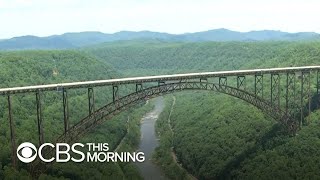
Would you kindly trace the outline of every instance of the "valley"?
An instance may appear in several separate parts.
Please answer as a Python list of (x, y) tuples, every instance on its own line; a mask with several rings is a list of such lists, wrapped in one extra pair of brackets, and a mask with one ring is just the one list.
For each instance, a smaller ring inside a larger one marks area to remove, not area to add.
[[(159, 137), (159, 145), (153, 154), (153, 162), (159, 166), (169, 179), (186, 179), (188, 172), (199, 179), (299, 179), (303, 178), (316, 179), (320, 177), (318, 172), (320, 159), (318, 150), (320, 146), (319, 125), (320, 111), (315, 108), (309, 118), (310, 124), (303, 126), (295, 137), (288, 135), (281, 125), (252, 106), (236, 98), (213, 92), (195, 91), (174, 93), (176, 100), (171, 112), (173, 98), (169, 95), (164, 96), (164, 108), (155, 124), (155, 130)], [(0, 74), (1, 88), (20, 86), (116, 78), (166, 74), (266, 68), (312, 65), (319, 65), (320, 59), (320, 43), (316, 41), (285, 42), (281, 41), (253, 42), (163, 42), (155, 40), (145, 41), (121, 41), (105, 43), (72, 50), (37, 50), (0, 52)], [(139, 148), (140, 130), (140, 119), (154, 107), (150, 104), (146, 106), (141, 103), (99, 126), (82, 139), (83, 142), (109, 142), (114, 150), (121, 141), (120, 151), (134, 151)], [(54, 165), (46, 174), (41, 175), (39, 179), (83, 179), (88, 178), (99, 179), (106, 177), (113, 179), (142, 179), (137, 167), (131, 163), (124, 163), (96, 164), (86, 163), (79, 165), (71, 163)], [(37, 145), (35, 96), (26, 96), (18, 95), (13, 98), (14, 114), (18, 143), (28, 140)], [(8, 177), (29, 178), (28, 167), (19, 164), (19, 170), (15, 171), (11, 165), (9, 139), (9, 134), (6, 108), (6, 98), (0, 97), (0, 103), (5, 104), (5, 108), (0, 109), (0, 120), (3, 124), (0, 128), (0, 179)], [(63, 132), (61, 105), (62, 101), (59, 92), (47, 92), (44, 104), (45, 141), (52, 141)], [(69, 96), (69, 101), (72, 106), (70, 110), (70, 123), (74, 124), (87, 114), (86, 90), (72, 90)], [(112, 100), (112, 88), (100, 87), (96, 90), (96, 102), (97, 108), (101, 107)], [(129, 115), (131, 124), (129, 134), (127, 134), (127, 121)], [(127, 87), (120, 90), (123, 95), (134, 87)], [(176, 153), (177, 161), (183, 168), (176, 164), (172, 157), (172, 152)], [(168, 123), (168, 117), (171, 111), (170, 126)], [(171, 124), (174, 133), (169, 133)], [(312, 81), (317, 77), (311, 77)], [(312, 87), (313, 93), (316, 87)]]

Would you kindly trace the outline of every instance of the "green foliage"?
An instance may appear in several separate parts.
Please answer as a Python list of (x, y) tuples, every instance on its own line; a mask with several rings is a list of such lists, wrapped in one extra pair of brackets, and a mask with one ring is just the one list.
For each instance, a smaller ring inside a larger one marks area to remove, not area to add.
[[(111, 78), (118, 75), (109, 65), (102, 63), (93, 57), (76, 51), (20, 51), (16, 52), (0, 52), (0, 66), (1, 70), (0, 75), (1, 88), (7, 87), (22, 86), (55, 83), (91, 80)], [(57, 72), (56, 76), (54, 73), (55, 69)]]
[[(17, 52), (0, 52), (0, 88), (19, 86), (54, 83), (81, 81), (103, 79), (108, 79), (120, 76), (117, 72), (108, 65), (87, 54), (76, 51), (21, 51)], [(42, 174), (39, 179), (101, 179), (105, 178), (116, 179), (127, 179), (133, 177), (140, 178), (139, 173), (128, 165), (124, 167), (119, 163), (105, 163), (101, 164), (91, 163), (68, 163), (64, 164), (55, 164), (46, 174)], [(13, 114), (17, 139), (16, 138), (16, 145), (26, 141), (38, 144), (36, 115), (35, 96), (33, 92), (29, 94), (12, 96)], [(16, 172), (11, 166), (11, 156), (9, 124), (7, 120), (8, 115), (6, 97), (0, 97), (0, 102), (4, 105), (0, 110), (0, 120), (1, 124), (0, 129), (0, 179), (31, 179), (26, 169), (29, 169), (23, 164), (19, 163), (19, 167)], [(126, 112), (104, 123), (89, 134), (80, 141), (87, 142), (107, 142), (112, 151), (126, 135), (127, 128), (126, 125), (127, 116), (131, 115), (138, 119), (145, 110), (138, 105), (135, 111)], [(46, 142), (53, 142), (63, 131), (62, 97), (60, 91), (43, 93), (44, 137)], [(87, 115), (88, 111), (87, 103), (87, 89), (69, 90), (68, 95), (71, 125), (77, 122)], [(110, 87), (95, 87), (96, 109), (112, 101), (112, 95)], [(131, 139), (139, 139), (139, 133), (132, 135)], [(121, 93), (125, 93), (128, 89), (122, 89)], [(127, 170), (132, 173), (126, 174), (123, 172)]]
[[(174, 137), (170, 139), (170, 135), (167, 131), (168, 126), (165, 122), (170, 105), (166, 107), (157, 124), (157, 129), (160, 133), (160, 145), (156, 152), (156, 157), (158, 164), (165, 164), (164, 169), (168, 176), (174, 178), (178, 174), (168, 153), (170, 152), (169, 145), (173, 141), (174, 150), (180, 163), (192, 174), (201, 179), (319, 179), (319, 155), (317, 149), (320, 149), (319, 138), (319, 121), (320, 117), (319, 110), (314, 112), (310, 117), (311, 124), (303, 127), (296, 137), (289, 137), (275, 121), (263, 115), (260, 111), (240, 100), (223, 95), (205, 92), (194, 92), (192, 93), (176, 93), (177, 101), (171, 119), (174, 132)], [(196, 43), (126, 42), (112, 43), (92, 47), (86, 50), (105, 62), (112, 64), (115, 68), (124, 72), (126, 76), (150, 75), (212, 71), (281, 67), (311, 65), (319, 65), (320, 49), (320, 42), (208, 42)]]
[[(319, 179), (319, 156), (318, 151), (320, 147), (319, 136), (319, 111), (314, 111), (310, 118), (311, 124), (302, 128), (297, 137), (289, 137), (275, 121), (263, 115), (260, 111), (240, 100), (216, 93), (200, 92), (185, 92), (176, 94), (176, 104), (171, 117), (171, 123), (174, 132), (173, 139), (168, 131), (167, 119), (171, 101), (166, 101), (167, 105), (157, 124), (157, 130), (160, 134), (160, 145), (155, 154), (157, 162), (162, 165), (169, 177), (180, 179), (185, 178), (185, 172), (174, 163), (170, 154), (172, 145), (178, 161), (189, 172), (200, 179)], [(320, 49), (320, 42), (227, 42), (177, 43), (164, 43), (158, 41), (138, 42), (120, 42), (101, 45), (83, 49), (87, 54), (76, 51), (36, 51), (0, 52), (0, 87), (6, 87), (99, 79), (107, 79), (122, 76), (130, 76), (225, 70), (308, 65), (319, 65)], [(139, 117), (146, 112), (147, 107), (136, 111), (124, 113), (100, 126), (83, 139), (84, 142), (109, 142), (111, 149), (115, 149), (121, 143), (119, 150), (133, 151), (138, 142), (139, 131), (138, 124)], [(137, 179), (141, 178), (133, 165), (129, 163), (112, 163), (98, 164), (88, 163), (78, 164), (68, 163), (56, 165), (45, 174), (41, 175), (39, 179), (55, 179), (64, 178), (77, 179), (81, 178), (94, 179)], [(18, 144), (27, 140), (37, 144), (36, 113), (34, 94), (28, 95), (17, 95), (13, 96), (14, 118), (16, 126)], [(8, 124), (5, 98), (1, 97), (0, 102), (5, 107), (0, 109), (0, 179), (30, 178), (24, 166), (20, 165), (19, 171), (14, 171), (11, 167)], [(63, 131), (61, 105), (61, 95), (57, 92), (45, 93), (44, 112), (46, 141), (52, 141)], [(86, 90), (69, 90), (69, 100), (71, 113), (70, 122), (74, 124), (87, 114)], [(95, 88), (96, 101), (99, 108), (111, 100), (110, 88)], [(129, 124), (130, 132), (127, 131), (127, 117), (129, 113), (132, 120)], [(112, 65), (120, 74), (116, 73), (108, 64)], [(135, 88), (130, 86), (125, 89)], [(125, 94), (127, 90), (120, 92)]]
[[(171, 117), (172, 126), (174, 130), (173, 145), (178, 159), (189, 172), (201, 179), (210, 179), (219, 177), (219, 173), (224, 169), (233, 158), (238, 156), (246, 150), (252, 148), (256, 144), (258, 139), (262, 137), (271, 127), (274, 122), (264, 118), (260, 111), (254, 108), (250, 108), (243, 102), (231, 97), (223, 96), (219, 96), (213, 93), (198, 92), (200, 93), (192, 93), (192, 97), (189, 93), (178, 94), (175, 107)], [(190, 102), (193, 102), (191, 106)]]
[(111, 65), (124, 73), (128, 76), (137, 75), (153, 75), (179, 73), (208, 71), (229, 70), (275, 67), (295, 66), (308, 65), (316, 65), (319, 63), (320, 49), (320, 42), (213, 42), (191, 43), (182, 43), (140, 42), (123, 42), (121, 43), (111, 43), (98, 46), (94, 46), (85, 50)]
[(173, 133), (170, 128), (168, 121), (170, 114), (171, 108), (173, 108), (173, 103), (172, 98), (167, 97), (165, 100), (165, 108), (160, 115), (157, 120), (156, 123), (157, 134), (160, 139), (160, 144), (156, 149), (154, 154), (153, 155), (154, 161), (162, 168), (168, 178), (173, 179), (189, 179), (188, 175), (187, 177), (187, 172), (182, 168), (178, 166), (178, 165), (174, 160), (173, 155), (174, 157), (174, 152), (172, 151), (173, 145), (172, 136), (173, 138)]
[(250, 179), (254, 178), (265, 179), (319, 179), (320, 175), (319, 169), (320, 167), (320, 154), (319, 150), (320, 144), (319, 122), (320, 112), (319, 110), (310, 115), (311, 121), (309, 125), (302, 128), (295, 137), (290, 137), (283, 135), (279, 135), (272, 138), (268, 139), (268, 144), (259, 148), (258, 152), (244, 160), (237, 169), (233, 169), (230, 176), (242, 179)]

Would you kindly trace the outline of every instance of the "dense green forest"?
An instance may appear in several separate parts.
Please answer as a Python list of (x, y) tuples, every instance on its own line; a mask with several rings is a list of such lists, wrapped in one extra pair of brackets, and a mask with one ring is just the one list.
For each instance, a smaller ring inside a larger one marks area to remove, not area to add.
[(159, 145), (156, 149), (153, 155), (153, 161), (160, 166), (161, 166), (167, 177), (171, 179), (190, 179), (188, 176), (187, 172), (183, 167), (179, 166), (178, 162), (176, 160), (175, 154), (173, 150), (173, 139), (174, 133), (171, 124), (171, 116), (174, 108), (175, 102), (176, 101), (172, 98), (169, 97), (165, 98), (165, 108), (160, 115), (157, 120), (156, 127), (157, 136), (159, 137), (160, 141)]
[[(179, 171), (172, 161), (169, 156), (172, 148), (176, 154), (179, 163), (189, 172), (200, 179), (314, 179), (320, 178), (319, 169), (319, 150), (320, 146), (319, 127), (320, 111), (316, 110), (310, 116), (310, 124), (302, 127), (296, 136), (292, 137), (274, 120), (267, 117), (255, 108), (238, 99), (215, 93), (201, 92), (186, 92), (175, 94), (177, 100), (171, 117), (171, 121), (174, 132), (173, 138), (170, 139), (170, 133), (166, 132), (169, 124), (165, 124), (170, 106), (169, 102), (159, 119), (157, 129), (160, 133), (160, 145), (155, 154), (156, 161), (161, 164), (167, 175), (173, 179), (184, 179), (185, 175)], [(85, 50), (129, 76), (164, 74), (211, 71), (297, 66), (310, 65), (320, 65), (320, 42), (213, 42), (191, 43), (169, 43), (156, 41), (140, 42), (130, 42), (106, 43), (102, 45), (92, 47)], [(168, 143), (174, 142), (171, 148)]]
[[(172, 163), (169, 155), (171, 151), (168, 147), (173, 147), (179, 161), (187, 171), (200, 179), (299, 179), (305, 178), (312, 179), (319, 179), (319, 148), (320, 144), (319, 137), (319, 118), (320, 112), (318, 111), (311, 115), (311, 122), (308, 126), (304, 126), (295, 137), (289, 136), (282, 126), (273, 120), (263, 115), (260, 111), (253, 107), (249, 107), (246, 103), (234, 98), (214, 93), (200, 92), (187, 92), (183, 93), (176, 93), (176, 102), (171, 117), (171, 125), (174, 131), (173, 139), (161, 133), (161, 141), (162, 145), (157, 149), (156, 158), (163, 161), (162, 163), (168, 165), (163, 169), (176, 179), (183, 179), (175, 168), (166, 169), (168, 166), (175, 167)], [(161, 131), (168, 123), (160, 118), (157, 125), (158, 130)], [(170, 106), (167, 106), (163, 113), (169, 112)]]
[(142, 41), (107, 43), (101, 45), (83, 49), (110, 64), (118, 70), (129, 75), (151, 75), (207, 71), (230, 70), (276, 67), (311, 65), (317, 65), (320, 60), (320, 42), (213, 42), (191, 43), (169, 43), (149, 40), (148, 42)]
[[(117, 72), (110, 66), (87, 54), (82, 53), (78, 51), (20, 51), (18, 52), (0, 52), (0, 76), (1, 88), (8, 87), (67, 82), (115, 78), (122, 75)], [(144, 113), (150, 109), (150, 105), (139, 108), (141, 104), (135, 111), (130, 110), (101, 125), (80, 141), (87, 142), (105, 142), (109, 143), (110, 149), (114, 150), (123, 138), (128, 139), (122, 142), (121, 147), (117, 151), (133, 151), (138, 144), (139, 136), (139, 122)], [(86, 163), (79, 164), (73, 163), (55, 165), (44, 174), (40, 176), (40, 179), (49, 179), (53, 178), (88, 179), (88, 178), (99, 179), (103, 177), (117, 179), (140, 179), (140, 175), (134, 166), (130, 163), (106, 163), (102, 164)], [(16, 128), (17, 144), (27, 141), (38, 145), (36, 117), (35, 95), (32, 93), (24, 95), (12, 95), (13, 112), (13, 116)], [(27, 167), (20, 163), (17, 172), (11, 168), (9, 129), (7, 106), (6, 97), (0, 97), (0, 101), (3, 105), (0, 111), (0, 120), (1, 124), (0, 129), (0, 179), (27, 179), (31, 178), (27, 171)], [(63, 131), (62, 97), (60, 91), (43, 93), (44, 137), (46, 142), (53, 142)], [(87, 115), (87, 89), (81, 90), (69, 90), (70, 121), (71, 125)], [(107, 103), (112, 101), (111, 88), (96, 88), (95, 91), (97, 109)], [(131, 121), (127, 124), (127, 116), (130, 116)], [(129, 135), (127, 132), (127, 128), (130, 128)], [(122, 93), (128, 90), (122, 89)]]
[[(173, 136), (168, 130), (169, 125), (167, 119), (172, 106), (172, 96), (166, 97), (166, 108), (160, 116), (157, 126), (157, 131), (160, 138), (160, 145), (155, 154), (155, 161), (162, 166), (170, 179), (185, 179), (188, 172), (200, 179), (318, 179), (320, 175), (318, 170), (320, 160), (318, 150), (320, 146), (319, 120), (320, 116), (320, 110), (314, 111), (310, 116), (310, 124), (302, 128), (297, 135), (293, 137), (289, 136), (277, 122), (263, 114), (257, 109), (238, 99), (212, 92), (175, 92), (176, 101), (172, 111), (170, 124), (173, 131)], [(155, 40), (137, 41), (106, 43), (70, 51), (26, 51), (0, 52), (0, 76), (1, 88), (37, 84), (116, 78), (116, 77), (227, 70), (310, 65), (320, 65), (320, 42), (210, 42), (188, 43), (177, 42), (172, 43)], [(134, 150), (138, 143), (139, 133), (139, 118), (152, 107), (139, 105), (136, 111), (132, 109), (103, 124), (88, 135), (81, 141), (109, 142), (114, 150), (125, 136), (120, 150)], [(137, 179), (141, 178), (135, 167), (131, 164), (112, 163), (98, 164), (77, 164), (67, 163), (53, 166), (47, 173), (40, 176), (41, 179), (54, 178), (86, 179), (91, 178), (99, 179), (103, 177), (113, 179)], [(37, 144), (35, 94), (13, 96), (14, 118), (17, 134), (17, 144), (27, 140)], [(20, 165), (18, 171), (14, 171), (11, 167), (8, 124), (5, 97), (0, 97), (0, 103), (5, 106), (0, 111), (0, 152), (0, 179), (6, 178), (10, 179), (28, 177), (25, 165)], [(63, 132), (61, 91), (45, 93), (44, 109), (45, 141), (52, 141)], [(70, 90), (69, 100), (71, 117), (70, 121), (72, 125), (87, 114), (87, 90)], [(95, 89), (97, 107), (101, 106), (112, 100), (109, 87), (100, 87)], [(178, 163), (187, 170), (182, 169), (173, 161), (171, 152), (175, 153)], [(131, 87), (124, 87), (120, 93), (125, 94)], [(133, 117), (129, 126), (126, 122), (128, 115)], [(127, 134), (127, 127), (132, 128), (132, 134)]]

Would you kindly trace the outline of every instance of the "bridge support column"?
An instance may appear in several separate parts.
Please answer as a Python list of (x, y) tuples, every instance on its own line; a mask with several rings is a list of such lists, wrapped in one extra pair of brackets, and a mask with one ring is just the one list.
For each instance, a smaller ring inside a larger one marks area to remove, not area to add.
[(95, 104), (94, 95), (94, 91), (92, 87), (88, 88), (88, 104), (89, 116), (93, 114), (95, 110)]
[(240, 89), (245, 90), (246, 88), (246, 77), (244, 76), (237, 76), (237, 88)]
[(297, 109), (296, 102), (296, 86), (295, 81), (296, 77), (295, 73), (287, 73), (286, 76), (287, 76), (286, 81), (286, 112), (287, 116), (292, 116), (290, 117), (294, 118), (296, 107)]
[(139, 98), (142, 98), (143, 94), (142, 93), (138, 93), (138, 92), (143, 90), (143, 87), (141, 83), (137, 84), (136, 85), (136, 93), (137, 93)]
[(165, 89), (167, 87), (159, 87), (166, 84), (165, 83), (164, 81), (158, 81), (158, 86), (159, 88), (158, 89), (161, 94)]
[(317, 86), (316, 84), (317, 88), (317, 97), (318, 95), (317, 104), (317, 108), (320, 108), (320, 70), (317, 70)]
[(280, 109), (280, 75), (278, 74), (271, 74), (271, 104), (275, 106), (279, 109)]
[(14, 168), (17, 168), (17, 163), (16, 152), (16, 148), (15, 137), (16, 139), (15, 132), (15, 127), (12, 114), (11, 97), (9, 94), (7, 98), (8, 102), (8, 116), (10, 128), (10, 132), (11, 146), (11, 150), (12, 164)]
[(320, 94), (320, 70), (318, 70), (317, 73), (317, 94)]
[(118, 98), (118, 86), (113, 86), (113, 102), (115, 102)]
[[(208, 82), (206, 78), (202, 78), (201, 80), (200, 78), (200, 82), (201, 88), (206, 89), (207, 89), (207, 82)], [(203, 82), (205, 82), (204, 86), (203, 84), (202, 81)]]
[(42, 109), (41, 92), (39, 89), (36, 93), (36, 97), (37, 111), (37, 118), (38, 132), (39, 142), (39, 146), (43, 144), (44, 142), (43, 124), (43, 118)]
[(66, 134), (69, 128), (69, 113), (68, 100), (67, 89), (63, 88), (63, 104), (64, 120), (64, 130), (65, 134)]
[(142, 84), (136, 84), (136, 92), (143, 90), (143, 88)]
[(256, 74), (255, 77), (255, 83), (254, 81), (255, 85), (254, 83), (255, 88), (254, 86), (255, 95), (259, 97), (263, 98), (263, 86), (264, 88), (263, 81), (263, 75), (259, 74)]
[(309, 123), (306, 121), (304, 121), (304, 117), (306, 117), (310, 114), (311, 110), (311, 90), (310, 75), (310, 71), (302, 71), (301, 74), (301, 83), (300, 108), (300, 125), (302, 125), (304, 123)]
[(227, 77), (219, 77), (219, 88), (222, 90), (226, 90), (227, 82)]
[(185, 88), (185, 84), (187, 81), (188, 80), (180, 79), (179, 82), (178, 86), (178, 90), (180, 90), (180, 91), (184, 89)]

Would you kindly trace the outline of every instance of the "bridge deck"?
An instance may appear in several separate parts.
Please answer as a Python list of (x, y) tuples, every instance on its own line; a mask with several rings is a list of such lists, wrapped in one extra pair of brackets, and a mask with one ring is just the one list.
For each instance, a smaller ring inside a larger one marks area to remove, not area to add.
[(76, 88), (82, 88), (100, 86), (114, 85), (123, 84), (131, 84), (147, 82), (153, 82), (186, 79), (208, 78), (212, 77), (233, 76), (249, 75), (260, 74), (281, 73), (294, 72), (305, 71), (320, 70), (320, 66), (304, 66), (302, 67), (295, 67), (277, 68), (261, 69), (245, 70), (225, 71), (209, 72), (193, 73), (181, 74), (165, 75), (153, 76), (137, 77), (114, 79), (102, 80), (88, 81), (67, 83), (40, 85), (20, 87), (6, 88), (0, 89), (0, 95), (20, 93), (31, 92), (36, 92), (37, 90), (46, 91), (51, 91), (63, 88), (69, 88), (67, 89)]

